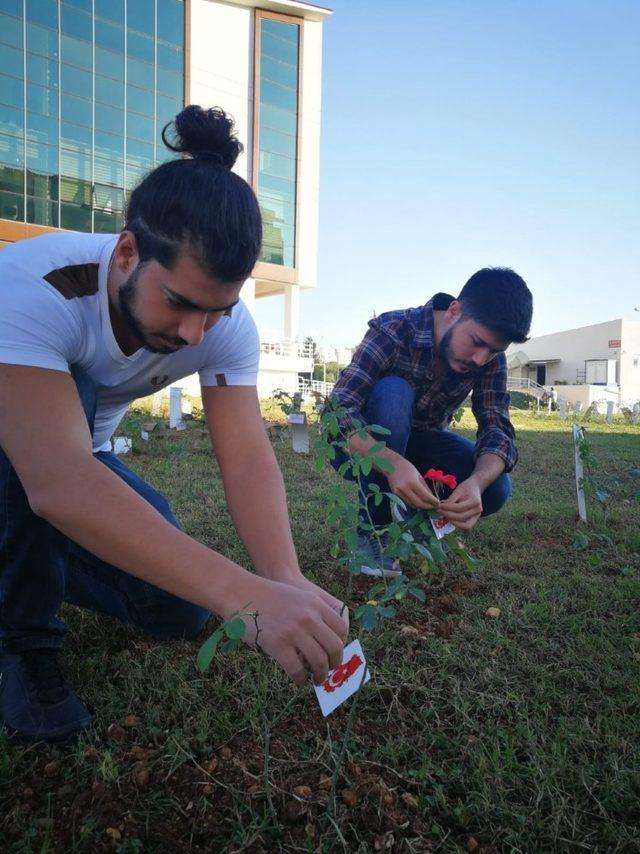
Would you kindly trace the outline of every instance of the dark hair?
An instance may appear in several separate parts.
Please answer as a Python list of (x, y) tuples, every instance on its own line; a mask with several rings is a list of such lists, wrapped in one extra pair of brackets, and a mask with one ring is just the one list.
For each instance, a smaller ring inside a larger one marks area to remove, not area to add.
[[(258, 258), (262, 240), (262, 223), (257, 198), (248, 183), (231, 170), (243, 147), (235, 135), (233, 120), (220, 108), (204, 109), (200, 106), (189, 105), (163, 128), (162, 139), (167, 147), (189, 157), (176, 158), (162, 164), (149, 173), (133, 191), (128, 203), (125, 228), (135, 234), (141, 263), (153, 258), (167, 268), (172, 268), (181, 247), (189, 247), (205, 271), (229, 283), (240, 281), (249, 276)], [(173, 126), (173, 141), (169, 141), (167, 131)]]
[(475, 320), (503, 337), (508, 341), (522, 343), (528, 339), (533, 309), (532, 295), (523, 279), (510, 268), (497, 267), (480, 269), (465, 284), (458, 297), (462, 305), (462, 316)]

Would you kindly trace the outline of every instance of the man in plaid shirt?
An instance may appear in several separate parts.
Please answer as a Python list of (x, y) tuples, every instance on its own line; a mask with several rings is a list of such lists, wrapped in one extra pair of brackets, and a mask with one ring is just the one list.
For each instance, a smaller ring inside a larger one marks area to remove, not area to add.
[[(366, 532), (370, 514), (375, 527), (388, 525), (391, 517), (388, 498), (377, 507), (370, 500), (367, 513), (363, 504), (371, 483), (399, 496), (409, 508), (436, 509), (449, 521), (462, 530), (470, 530), (481, 516), (497, 512), (511, 496), (511, 483), (508, 474), (517, 461), (515, 433), (509, 419), (505, 350), (511, 342), (527, 341), (532, 315), (532, 296), (523, 279), (508, 268), (484, 268), (473, 275), (456, 298), (440, 292), (421, 307), (388, 312), (369, 322), (369, 329), (349, 365), (343, 371), (334, 389), (339, 405), (347, 410), (341, 426), (349, 436), (349, 452), (365, 454), (379, 438), (358, 436), (355, 424), (376, 424), (388, 429), (386, 448), (377, 454), (393, 465), (393, 471), (387, 473), (374, 469), (369, 476), (360, 475), (361, 522), (365, 525), (359, 533), (359, 550), (363, 557), (362, 571), (367, 574), (399, 574), (391, 559), (381, 557), (377, 539)], [(448, 429), (455, 411), (470, 394), (478, 429), (475, 444)], [(455, 475), (458, 485), (446, 499), (439, 501), (421, 476), (431, 466)], [(334, 460), (335, 469), (344, 461), (344, 457)]]

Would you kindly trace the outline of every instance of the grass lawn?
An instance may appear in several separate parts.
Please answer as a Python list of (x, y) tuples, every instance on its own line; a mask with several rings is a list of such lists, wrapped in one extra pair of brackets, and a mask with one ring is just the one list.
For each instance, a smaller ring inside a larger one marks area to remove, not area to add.
[[(352, 700), (323, 720), (310, 686), (299, 694), (277, 668), (250, 649), (216, 659), (206, 676), (198, 672), (194, 662), (200, 641), (157, 644), (112, 620), (65, 607), (68, 670), (75, 687), (95, 713), (95, 727), (76, 744), (60, 748), (14, 745), (0, 733), (0, 852), (26, 852), (337, 851), (640, 852), (640, 503), (635, 496), (640, 486), (627, 472), (640, 464), (640, 427), (591, 423), (587, 433), (604, 474), (619, 480), (619, 499), (611, 506), (605, 538), (596, 513), (586, 547), (576, 548), (576, 508), (570, 423), (515, 411), (521, 460), (514, 474), (515, 496), (502, 513), (481, 522), (465, 543), (482, 564), (474, 573), (451, 561), (443, 574), (426, 579), (427, 603), (402, 604), (399, 615), (363, 641), (373, 676), (363, 690), (340, 784), (336, 827), (323, 822), (328, 785)], [(145, 443), (137, 438), (127, 462), (166, 494), (188, 533), (241, 563), (247, 560), (229, 518), (202, 424), (196, 418), (186, 431)], [(286, 431), (272, 439), (287, 484), (293, 528), (303, 571), (338, 596), (345, 595), (347, 576), (329, 553), (334, 533), (325, 522), (326, 493), (337, 477), (331, 470), (315, 473), (309, 458), (293, 455)], [(270, 721), (293, 700), (271, 732), (269, 775), (278, 824), (270, 818), (263, 782), (263, 710)], [(123, 431), (136, 437), (148, 414), (131, 412)], [(357, 579), (351, 605), (362, 604), (372, 580)], [(460, 429), (471, 437), (473, 420), (466, 411)], [(485, 616), (488, 607), (500, 608), (499, 618)]]

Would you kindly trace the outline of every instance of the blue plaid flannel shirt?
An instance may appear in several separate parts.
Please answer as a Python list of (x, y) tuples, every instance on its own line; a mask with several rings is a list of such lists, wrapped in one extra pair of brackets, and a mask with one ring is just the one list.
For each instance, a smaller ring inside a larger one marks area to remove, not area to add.
[(387, 312), (369, 321), (369, 329), (354, 354), (352, 361), (342, 372), (334, 389), (339, 403), (348, 410), (340, 426), (348, 433), (354, 432), (353, 419), (364, 420), (361, 413), (373, 386), (380, 379), (389, 375), (399, 376), (408, 381), (415, 391), (415, 405), (412, 424), (412, 430), (446, 430), (455, 412), (465, 399), (472, 393), (472, 410), (478, 425), (474, 459), (486, 453), (497, 455), (504, 461), (506, 471), (511, 471), (518, 457), (515, 441), (515, 432), (509, 418), (510, 397), (506, 389), (507, 370), (505, 353), (499, 353), (474, 376), (450, 374), (436, 379), (433, 345), (434, 327), (434, 310), (445, 310), (455, 297), (439, 292), (422, 307)]

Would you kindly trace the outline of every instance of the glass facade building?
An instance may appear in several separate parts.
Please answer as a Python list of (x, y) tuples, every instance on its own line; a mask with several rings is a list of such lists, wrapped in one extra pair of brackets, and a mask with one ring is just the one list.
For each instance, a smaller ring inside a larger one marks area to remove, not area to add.
[(298, 147), (300, 24), (261, 15), (257, 20), (258, 28), (256, 43), (260, 45), (257, 60), (259, 98), (257, 114), (257, 194), (263, 216), (264, 234), (261, 261), (290, 268), (295, 268), (297, 163)]
[(0, 0), (0, 219), (85, 231), (116, 232), (121, 228), (126, 193), (157, 163), (173, 155), (162, 144), (160, 131), (181, 110), (184, 103), (184, 47), (185, 13), (183, 0)]

